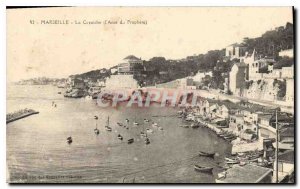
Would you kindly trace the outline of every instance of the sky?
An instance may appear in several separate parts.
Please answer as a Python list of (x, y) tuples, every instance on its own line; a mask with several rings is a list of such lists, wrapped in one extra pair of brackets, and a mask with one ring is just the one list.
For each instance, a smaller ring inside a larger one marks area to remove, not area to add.
[[(83, 73), (92, 70), (111, 67), (121, 62), (124, 57), (131, 54), (146, 60), (156, 56), (162, 56), (168, 59), (178, 59), (191, 55), (205, 53), (209, 50), (221, 49), (235, 42), (241, 42), (244, 37), (257, 37), (267, 31), (279, 26), (283, 26), (288, 22), (293, 23), (292, 8), (288, 7), (186, 7), (125, 7), (65, 7), (61, 8), (11, 9), (7, 10), (7, 81), (10, 82), (42, 76), (56, 78), (68, 77), (73, 74)], [(41, 20), (68, 20), (70, 24), (42, 24)], [(128, 24), (126, 20), (137, 21), (147, 21), (147, 24)], [(121, 22), (121, 19), (125, 24), (102, 24), (106, 20)], [(83, 20), (103, 22), (101, 24), (83, 24)], [(30, 20), (36, 21), (31, 25)]]

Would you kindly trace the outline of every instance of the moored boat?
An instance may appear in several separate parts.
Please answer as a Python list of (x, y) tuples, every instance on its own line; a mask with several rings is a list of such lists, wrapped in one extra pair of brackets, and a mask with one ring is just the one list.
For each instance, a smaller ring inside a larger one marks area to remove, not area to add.
[(149, 133), (153, 133), (153, 130), (152, 129), (148, 129), (147, 127), (146, 132)]
[(226, 161), (227, 164), (232, 164), (230, 165), (234, 164), (238, 164), (240, 162), (236, 160), (234, 161)]
[(94, 131), (95, 134), (98, 135), (99, 135), (100, 132), (99, 129), (95, 128)]
[(98, 128), (97, 127), (97, 123), (98, 117), (96, 116), (94, 116), (94, 118), (96, 121), (95, 130), (94, 128), (94, 133), (97, 135), (99, 135), (100, 132)]
[(150, 144), (150, 139), (147, 137), (145, 140), (145, 144), (147, 145)]
[(112, 129), (113, 128), (109, 127), (109, 117), (108, 115), (107, 123), (105, 127), (105, 130), (108, 131), (112, 131)]
[(129, 143), (127, 144), (130, 144), (134, 142), (134, 139), (132, 138), (130, 140), (129, 138), (127, 142)]
[(194, 168), (196, 171), (208, 173), (212, 173), (213, 168), (211, 167), (206, 167), (198, 165), (194, 165)]
[(235, 135), (231, 134), (225, 136), (222, 138), (226, 139), (230, 139), (236, 137)]
[(71, 142), (73, 141), (71, 136), (67, 138), (67, 143), (69, 144), (73, 143)]
[(143, 137), (146, 137), (146, 134), (143, 132), (142, 132), (139, 134)]
[(206, 153), (208, 152), (199, 151), (199, 156), (212, 157), (213, 158), (215, 154), (216, 153)]
[(119, 140), (123, 140), (123, 137), (119, 134), (118, 133), (118, 138)]
[(157, 123), (153, 122), (152, 125), (153, 127), (157, 127), (159, 125)]
[(198, 128), (199, 126), (200, 125), (196, 123), (192, 123), (194, 124), (191, 124), (191, 128)]

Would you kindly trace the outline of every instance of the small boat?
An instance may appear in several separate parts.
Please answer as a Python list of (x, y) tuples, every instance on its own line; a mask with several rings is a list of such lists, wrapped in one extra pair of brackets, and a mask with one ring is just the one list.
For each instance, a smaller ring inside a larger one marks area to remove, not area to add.
[(229, 132), (228, 133), (224, 133), (223, 136), (224, 137), (231, 136), (235, 134)]
[(240, 163), (240, 161), (236, 159), (226, 158), (225, 159), (227, 164), (236, 164)]
[(148, 129), (147, 127), (146, 132), (149, 133), (153, 133), (153, 130), (152, 129)]
[(147, 145), (150, 144), (150, 139), (147, 137), (145, 140), (145, 144)]
[(94, 129), (94, 133), (97, 135), (99, 135), (100, 132), (99, 129), (95, 128), (97, 129)]
[(193, 123), (191, 126), (191, 128), (198, 128), (200, 126), (197, 124)]
[(159, 125), (157, 123), (153, 122), (152, 125), (153, 127), (157, 127)]
[(119, 134), (118, 133), (118, 138), (119, 140), (123, 140), (123, 137)]
[(193, 121), (194, 120), (194, 116), (190, 114), (190, 115), (187, 116), (185, 120), (188, 121)]
[(71, 142), (73, 141), (71, 136), (67, 138), (67, 143), (69, 144), (73, 143)]
[(112, 129), (113, 128), (109, 127), (109, 117), (108, 115), (107, 123), (105, 127), (105, 130), (108, 131), (112, 131)]
[(209, 153), (201, 151), (199, 151), (199, 156), (211, 157), (212, 159), (214, 157), (215, 153)]
[(146, 134), (143, 132), (142, 132), (139, 134), (143, 137), (146, 137)]
[(236, 136), (232, 134), (230, 135), (225, 136), (222, 138), (226, 139), (230, 139), (235, 137)]
[(96, 124), (96, 128), (94, 129), (94, 133), (97, 135), (99, 135), (100, 132), (98, 128), (97, 127), (97, 122)]
[(134, 125), (139, 125), (139, 123), (137, 122), (133, 122)]
[(144, 119), (144, 122), (149, 122), (149, 120), (148, 119)]
[(240, 162), (236, 160), (234, 161), (226, 161), (227, 164), (238, 164)]
[(129, 123), (129, 119), (126, 118), (125, 120), (128, 124)]
[(237, 159), (233, 158), (235, 159), (231, 158), (225, 157), (225, 160), (228, 161), (237, 161)]
[(179, 127), (188, 128), (189, 128), (189, 125), (182, 125)]
[(196, 171), (208, 173), (212, 173), (213, 168), (211, 167), (205, 167), (197, 165), (194, 165), (194, 168)]
[(132, 138), (130, 139), (128, 139), (128, 144), (130, 144), (134, 142), (134, 139)]
[(58, 94), (61, 94), (61, 92), (58, 92)]

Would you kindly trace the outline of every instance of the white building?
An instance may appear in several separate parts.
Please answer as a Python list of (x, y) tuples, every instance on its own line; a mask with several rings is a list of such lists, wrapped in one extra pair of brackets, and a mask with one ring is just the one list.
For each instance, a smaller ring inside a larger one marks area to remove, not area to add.
[(286, 49), (288, 50), (283, 50), (279, 52), (279, 56), (282, 57), (286, 56), (291, 58), (295, 57), (293, 55), (293, 49)]
[(133, 77), (133, 75), (111, 75), (106, 81), (106, 88), (109, 89), (135, 89), (139, 87), (137, 82)]
[(242, 94), (242, 90), (243, 90), (245, 83), (246, 78), (247, 80), (247, 72), (248, 66), (244, 63), (237, 63), (233, 65), (229, 74), (229, 90), (234, 94), (239, 96)]
[[(143, 69), (142, 65), (143, 61), (141, 58), (138, 58), (133, 55), (128, 55), (130, 56), (125, 57), (122, 61), (118, 66), (118, 73), (121, 74), (132, 74), (136, 71), (142, 71)], [(141, 66), (137, 66), (138, 63)]]
[(286, 101), (287, 105), (293, 106), (294, 104), (294, 79), (286, 79)]
[(245, 56), (246, 51), (246, 47), (243, 47), (242, 45), (235, 43), (233, 44), (232, 44), (226, 47), (225, 52), (225, 56), (230, 57), (231, 60), (236, 58), (238, 59), (244, 56)]

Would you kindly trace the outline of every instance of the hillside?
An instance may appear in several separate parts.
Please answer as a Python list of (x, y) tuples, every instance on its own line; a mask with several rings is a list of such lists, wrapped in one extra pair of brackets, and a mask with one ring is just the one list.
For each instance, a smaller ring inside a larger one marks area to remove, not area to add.
[[(219, 50), (211, 50), (206, 53), (192, 56), (188, 56), (185, 58), (177, 60), (168, 60), (163, 57), (154, 57), (143, 63), (144, 71), (134, 74), (134, 77), (140, 85), (153, 85), (156, 83), (162, 83), (189, 76), (194, 74), (199, 71), (213, 71), (213, 77), (209, 79), (208, 83), (214, 88), (219, 88), (223, 87), (224, 77), (221, 76), (225, 74), (231, 69), (232, 64), (238, 60), (223, 60), (225, 53), (225, 49)], [(260, 37), (254, 38), (245, 38), (242, 45), (246, 47), (248, 52), (252, 52), (254, 48), (255, 48), (259, 55), (272, 57), (279, 61), (274, 65), (277, 69), (287, 64), (289, 65), (293, 64), (293, 59), (283, 59), (277, 56), (279, 51), (293, 48), (293, 24), (287, 23), (286, 25), (266, 32)], [(110, 69), (103, 69), (99, 70), (96, 70), (76, 75), (85, 78), (98, 79), (102, 79), (110, 75)]]

